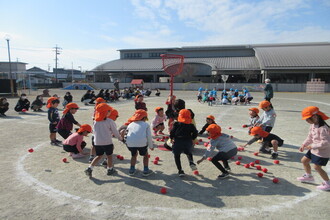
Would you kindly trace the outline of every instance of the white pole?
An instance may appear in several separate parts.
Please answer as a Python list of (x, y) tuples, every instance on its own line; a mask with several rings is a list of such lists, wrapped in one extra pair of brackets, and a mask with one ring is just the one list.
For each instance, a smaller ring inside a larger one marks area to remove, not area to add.
[(73, 70), (73, 61), (72, 64), (72, 72), (71, 70), (72, 74), (72, 86), (73, 84), (74, 79)]

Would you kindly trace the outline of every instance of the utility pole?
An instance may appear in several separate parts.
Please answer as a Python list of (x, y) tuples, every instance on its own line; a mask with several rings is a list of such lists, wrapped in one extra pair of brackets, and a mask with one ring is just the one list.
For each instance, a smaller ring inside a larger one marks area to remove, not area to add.
[(10, 79), (11, 95), (14, 96), (14, 86), (12, 72), (11, 63), (10, 48), (9, 41), (10, 41), (9, 37), (6, 39), (7, 43), (8, 52), (9, 66), (9, 76), (8, 78)]
[(58, 83), (57, 72), (57, 68), (58, 60), (57, 55), (59, 55), (61, 51), (59, 51), (63, 48), (61, 48), (56, 45), (55, 49), (54, 47), (55, 51), (55, 75), (56, 83)]

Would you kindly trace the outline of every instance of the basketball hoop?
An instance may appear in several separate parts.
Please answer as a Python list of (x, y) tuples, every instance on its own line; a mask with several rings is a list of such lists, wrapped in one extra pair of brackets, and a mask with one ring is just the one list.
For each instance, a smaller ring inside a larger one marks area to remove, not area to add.
[(184, 63), (184, 57), (183, 55), (169, 54), (161, 54), (162, 61), (163, 67), (162, 67), (165, 73), (166, 72), (169, 76), (170, 74), (170, 94), (171, 98), (173, 94), (173, 84), (174, 76), (176, 76), (180, 74), (182, 72)]

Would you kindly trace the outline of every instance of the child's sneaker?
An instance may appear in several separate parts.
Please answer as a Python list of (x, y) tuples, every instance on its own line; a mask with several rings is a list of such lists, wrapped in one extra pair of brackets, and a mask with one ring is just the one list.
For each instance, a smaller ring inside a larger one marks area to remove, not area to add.
[(130, 169), (129, 172), (130, 177), (131, 176), (135, 175), (136, 171), (136, 169)]
[(321, 182), (323, 183), (315, 188), (325, 191), (330, 191), (330, 184), (325, 181), (323, 182)]
[(145, 171), (143, 171), (142, 175), (145, 177), (150, 175), (154, 172), (153, 171), (149, 169)]
[(192, 170), (193, 171), (197, 170), (197, 168), (196, 164), (192, 163), (190, 163), (190, 167)]
[(59, 144), (62, 144), (62, 141), (56, 139), (55, 142)]
[(224, 179), (229, 177), (230, 175), (228, 172), (227, 173), (223, 173), (217, 177), (220, 179)]
[(264, 148), (260, 148), (259, 151), (260, 153), (271, 154), (271, 150), (269, 149)]
[(85, 174), (91, 178), (92, 176), (92, 170), (89, 166), (84, 172), (85, 172)]
[(278, 153), (277, 152), (273, 152), (271, 156), (272, 159), (276, 159), (278, 157)]
[(181, 170), (178, 172), (179, 176), (180, 177), (184, 177), (185, 175), (184, 171), (182, 170)]
[(110, 175), (108, 176), (115, 174), (116, 172), (117, 171), (113, 168), (107, 170), (107, 175)]
[(72, 158), (75, 159), (81, 158), (86, 156), (84, 155), (79, 153), (77, 154), (72, 154)]
[(297, 180), (304, 183), (310, 183), (315, 181), (313, 176), (310, 176), (306, 174), (305, 173), (302, 177), (298, 177)]
[(225, 167), (225, 169), (227, 172), (231, 172), (231, 168), (229, 167)]

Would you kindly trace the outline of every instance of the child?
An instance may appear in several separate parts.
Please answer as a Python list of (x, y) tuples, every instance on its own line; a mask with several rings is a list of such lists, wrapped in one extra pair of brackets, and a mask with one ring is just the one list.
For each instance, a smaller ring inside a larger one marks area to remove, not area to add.
[(0, 117), (4, 117), (6, 116), (5, 112), (7, 112), (9, 108), (9, 104), (6, 98), (5, 97), (1, 97), (0, 100)]
[(44, 104), (43, 101), (43, 97), (40, 95), (39, 94), (33, 102), (32, 101), (31, 109), (35, 112), (43, 112), (43, 110), (41, 109)]
[[(89, 162), (92, 162), (94, 158), (96, 153), (95, 151), (94, 136), (94, 134), (91, 139), (92, 141), (92, 147), (90, 153)], [(100, 97), (95, 100), (95, 104), (93, 116), (93, 122), (95, 119), (96, 110), (95, 110), (98, 105), (102, 103), (106, 103), (106, 100)]]
[(201, 102), (202, 100), (202, 94), (203, 88), (200, 87), (198, 90), (197, 97), (198, 102)]
[(159, 132), (160, 135), (164, 135), (163, 130), (165, 129), (164, 122), (166, 119), (166, 117), (164, 113), (164, 109), (162, 107), (159, 107), (155, 108), (156, 115), (152, 122), (152, 128), (154, 132), (154, 136), (157, 136), (157, 132)]
[(330, 118), (322, 112), (316, 106), (310, 106), (302, 110), (302, 120), (306, 120), (306, 122), (310, 124), (309, 134), (299, 149), (300, 152), (303, 152), (306, 148), (308, 151), (301, 160), (303, 164), (306, 173), (301, 177), (298, 177), (297, 180), (303, 182), (314, 182), (314, 179), (311, 173), (311, 169), (310, 162), (314, 163), (314, 169), (319, 173), (321, 177), (324, 181), (321, 186), (317, 186), (317, 190), (318, 189), (326, 191), (330, 191), (330, 184), (329, 177), (326, 171), (322, 170), (322, 166), (326, 166), (329, 160), (330, 156), (330, 134), (329, 125), (324, 121)]
[(271, 103), (268, 101), (263, 101), (259, 103), (259, 108), (264, 110), (264, 112), (260, 118), (258, 120), (255, 125), (256, 126), (261, 126), (266, 132), (270, 132), (274, 126), (276, 117), (276, 113), (275, 112), (271, 106)]
[(244, 98), (245, 100), (244, 104), (246, 105), (247, 104), (251, 104), (251, 101), (253, 98), (248, 90), (249, 89), (245, 89), (243, 90), (244, 94)]
[(91, 90), (87, 90), (86, 92), (81, 99), (81, 103), (82, 102), (86, 105), (91, 104), (92, 101), (93, 103), (92, 93), (91, 95)]
[(62, 104), (64, 108), (65, 108), (65, 107), (67, 104), (72, 102), (73, 100), (73, 98), (70, 92), (66, 92), (65, 96), (64, 97), (63, 103)]
[(23, 112), (28, 111), (30, 107), (30, 103), (28, 99), (27, 98), (26, 94), (22, 93), (19, 100), (18, 101), (14, 109), (15, 109), (16, 112)]
[(95, 114), (95, 120), (93, 126), (94, 138), (94, 142), (95, 146), (96, 156), (91, 163), (89, 167), (85, 170), (85, 174), (90, 177), (92, 177), (92, 173), (94, 166), (98, 163), (100, 159), (102, 159), (103, 155), (106, 154), (107, 160), (107, 175), (112, 175), (116, 173), (116, 171), (113, 166), (113, 157), (112, 159), (114, 147), (112, 139), (113, 135), (121, 141), (122, 139), (117, 129), (116, 123), (112, 119), (108, 118), (110, 115), (112, 108), (105, 103), (100, 103), (102, 104), (97, 105), (95, 109), (96, 113)]
[(184, 171), (182, 170), (181, 161), (180, 157), (181, 153), (185, 153), (187, 156), (190, 166), (192, 170), (196, 170), (197, 169), (195, 164), (193, 160), (192, 150), (193, 148), (193, 141), (197, 136), (197, 132), (196, 128), (192, 123), (191, 113), (192, 112), (187, 109), (183, 109), (179, 111), (178, 121), (174, 123), (173, 128), (170, 133), (170, 137), (173, 141), (172, 151), (174, 155), (175, 162), (177, 167), (179, 176), (182, 177), (185, 175)]
[[(255, 137), (246, 144), (241, 147), (247, 147), (245, 146), (250, 145), (253, 143), (257, 140), (261, 140), (262, 145), (259, 151), (260, 152), (268, 154), (271, 154), (271, 158), (275, 160), (278, 156), (278, 147), (282, 146), (284, 142), (281, 138), (276, 135), (265, 131), (260, 127), (253, 127), (250, 131), (250, 135)], [(268, 149), (271, 147), (273, 147), (273, 153)]]
[(243, 127), (248, 127), (250, 131), (251, 128), (252, 130), (252, 128), (256, 123), (259, 119), (259, 109), (257, 108), (249, 108), (249, 112), (250, 118), (249, 117), (250, 123), (248, 124), (244, 124)]
[(63, 149), (67, 152), (69, 152), (73, 159), (81, 158), (82, 157), (83, 157), (87, 155), (83, 152), (83, 150), (86, 145), (86, 143), (87, 142), (83, 141), (83, 137), (88, 135), (88, 134), (92, 132), (92, 128), (91, 126), (87, 124), (83, 124), (78, 130), (78, 131), (70, 135), (63, 143)]
[(55, 146), (59, 146), (61, 143), (62, 142), (56, 139), (57, 125), (60, 120), (59, 114), (57, 108), (59, 104), (59, 100), (58, 99), (54, 97), (50, 97), (47, 102), (48, 114), (48, 119), (50, 123), (49, 125), (50, 137), (51, 145)]
[(204, 125), (202, 129), (202, 130), (197, 134), (202, 135), (210, 124), (216, 124), (215, 121), (215, 117), (212, 115), (208, 115), (206, 118), (206, 124)]
[(152, 175), (153, 171), (149, 169), (148, 165), (149, 161), (148, 154), (148, 146), (153, 151), (153, 145), (150, 126), (149, 124), (145, 122), (147, 119), (147, 111), (140, 109), (135, 111), (134, 115), (130, 118), (131, 123), (127, 126), (126, 133), (126, 144), (128, 148), (131, 153), (131, 164), (129, 172), (130, 176), (134, 175), (136, 171), (135, 166), (137, 158), (138, 152), (143, 157), (143, 161), (144, 169), (142, 175), (147, 176)]
[(221, 104), (225, 105), (229, 103), (228, 97), (225, 95), (222, 97)]
[(134, 101), (135, 101), (135, 109), (137, 110), (141, 109), (147, 111), (146, 105), (143, 101), (143, 95), (137, 95)]
[(71, 131), (73, 128), (73, 124), (74, 124), (80, 127), (81, 126), (74, 118), (73, 114), (75, 114), (79, 108), (79, 106), (75, 103), (70, 103), (68, 104), (67, 104), (65, 109), (64, 109), (62, 118), (61, 119), (57, 125), (58, 133), (65, 139), (69, 137), (72, 134)]
[(157, 87), (155, 95), (157, 96), (161, 96), (159, 95), (161, 94), (159, 89)]
[[(210, 143), (207, 148), (203, 156), (200, 160), (197, 161), (197, 164), (199, 164), (204, 160), (208, 158), (211, 155), (215, 148), (219, 151), (214, 157), (213, 155), (211, 162), (223, 173), (217, 177), (221, 179), (229, 177), (229, 171), (231, 170), (229, 166), (228, 161), (229, 159), (237, 154), (237, 147), (231, 139), (221, 134), (221, 127), (215, 124), (211, 124), (206, 129), (209, 135), (210, 139)], [(219, 163), (220, 159), (223, 163), (224, 167)]]
[(204, 90), (202, 101), (204, 102), (202, 103), (204, 103), (208, 101), (209, 93), (207, 89)]
[(168, 97), (165, 104), (167, 105), (167, 110), (165, 112), (166, 115), (168, 120), (168, 132), (169, 130), (169, 133), (172, 128), (174, 121), (176, 117), (175, 113), (175, 109), (174, 104), (176, 100), (176, 96), (172, 95), (172, 96), (173, 97), (169, 96)]

